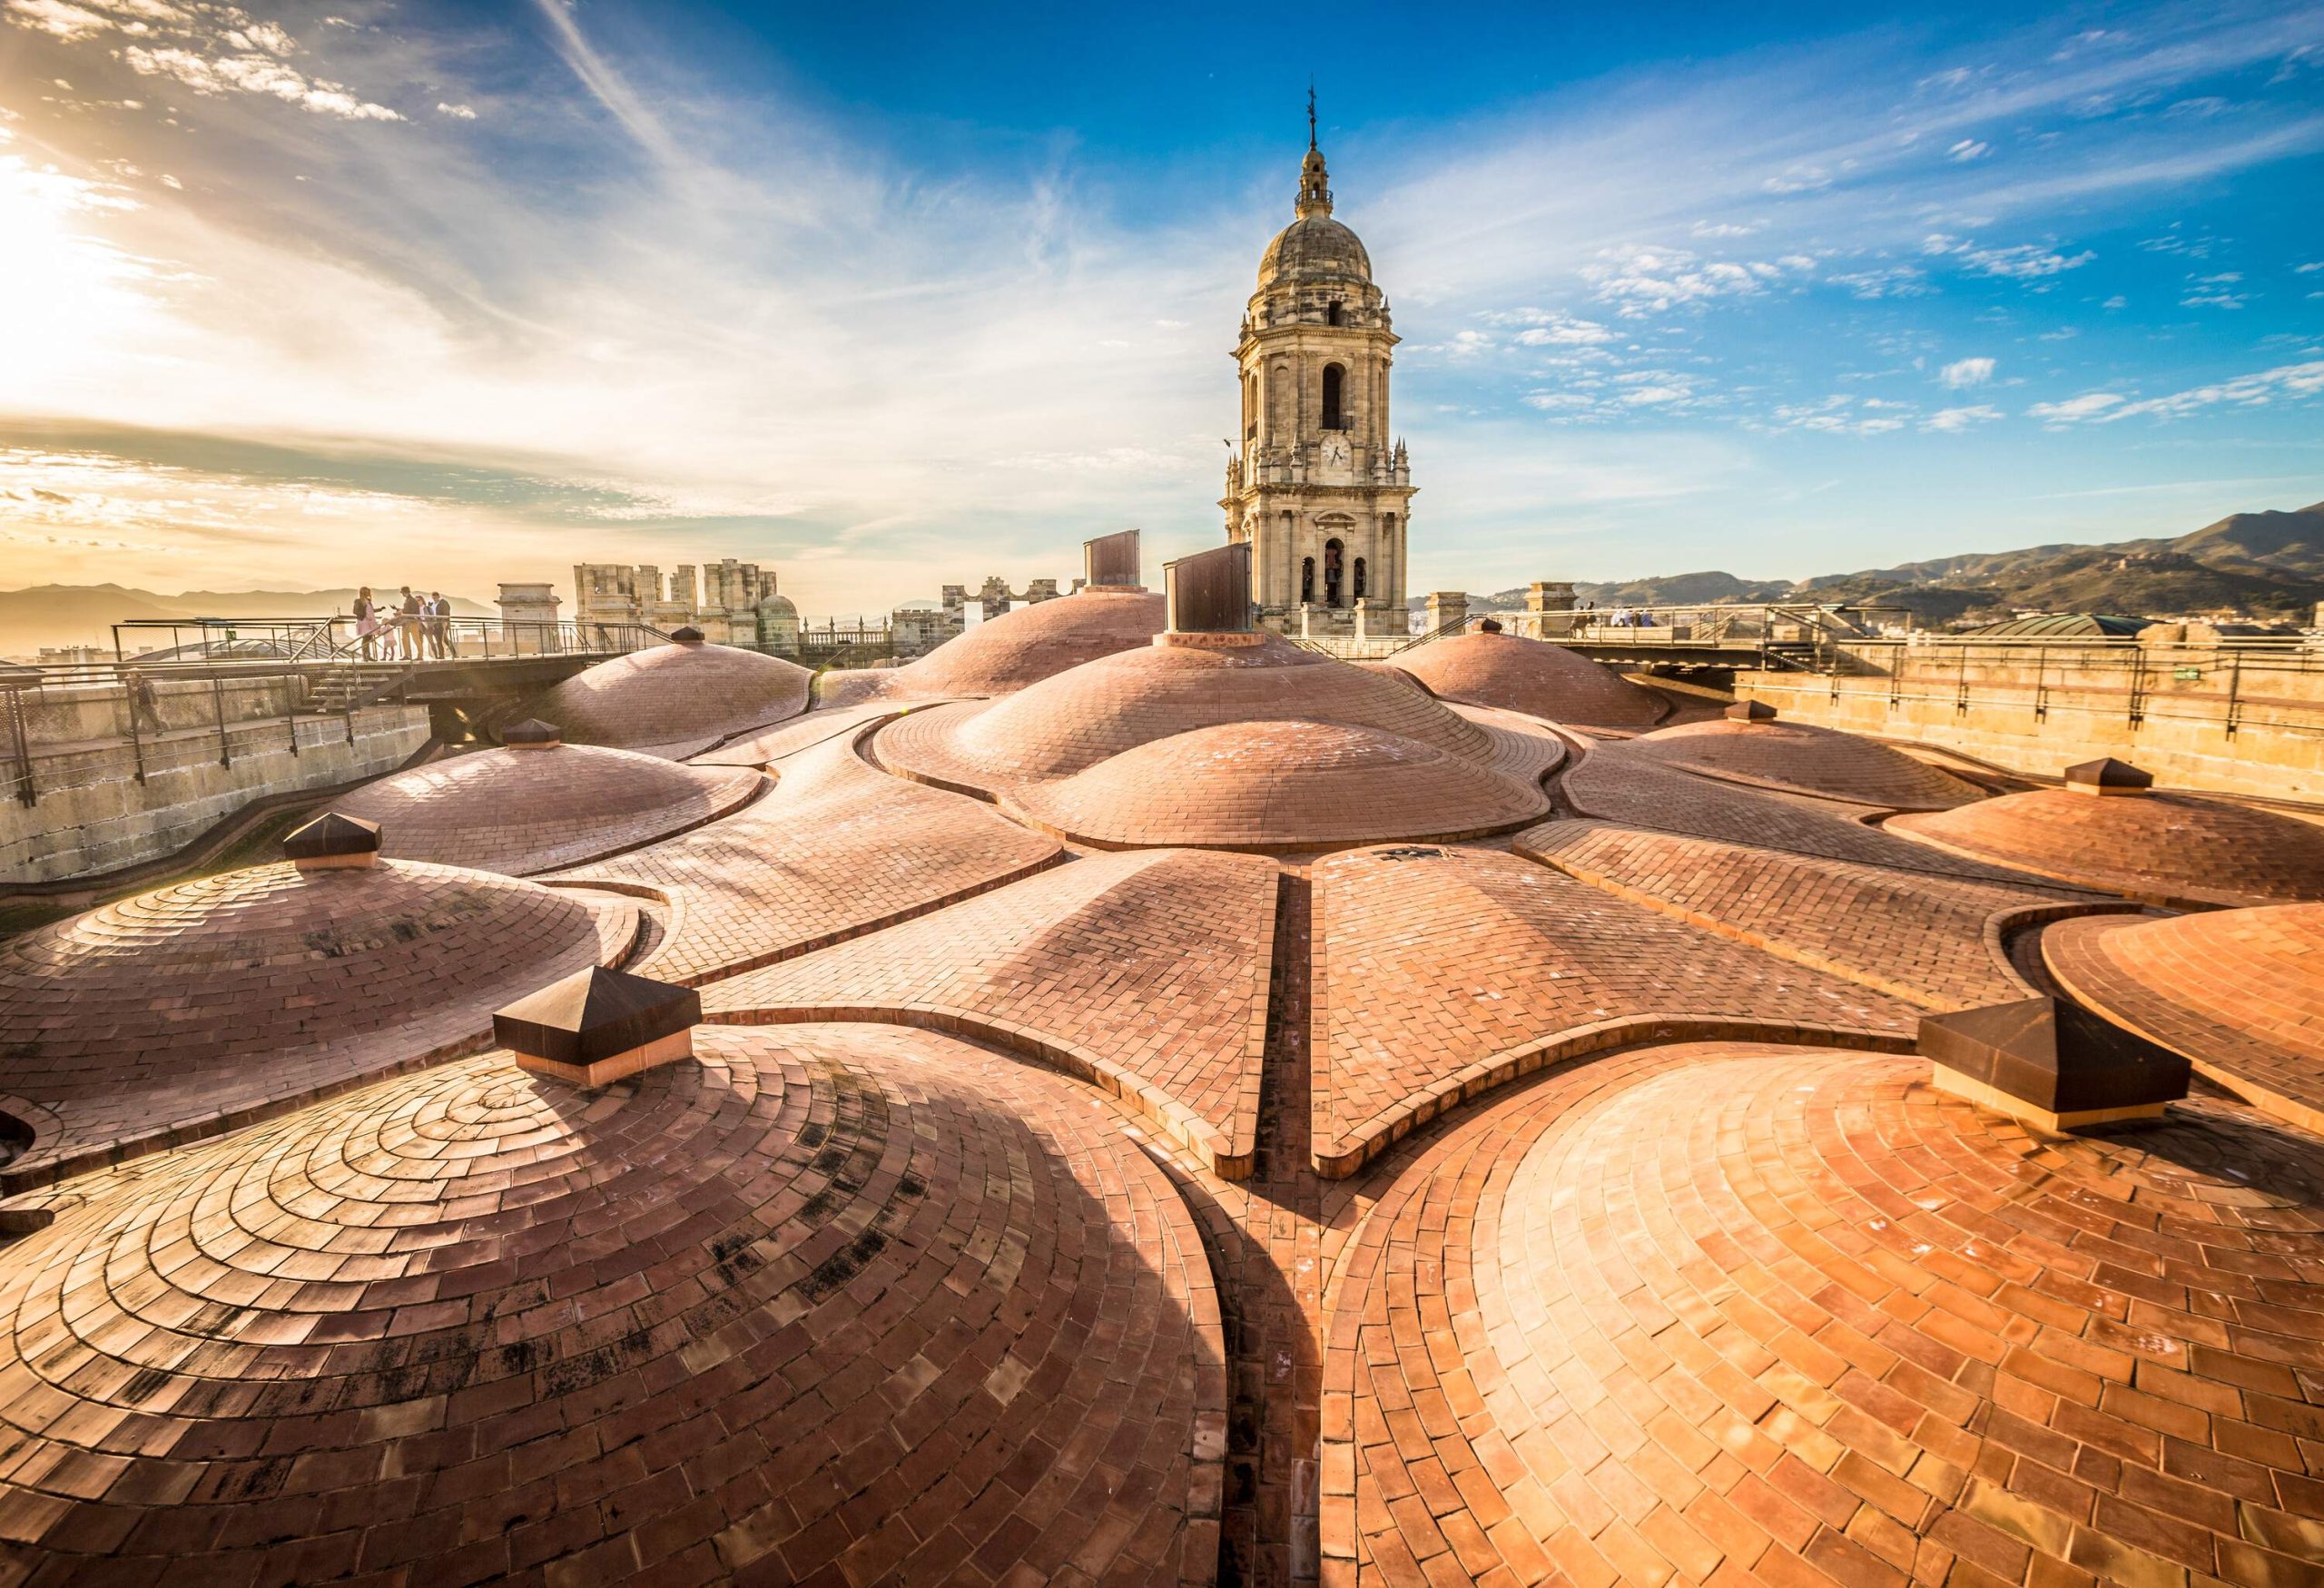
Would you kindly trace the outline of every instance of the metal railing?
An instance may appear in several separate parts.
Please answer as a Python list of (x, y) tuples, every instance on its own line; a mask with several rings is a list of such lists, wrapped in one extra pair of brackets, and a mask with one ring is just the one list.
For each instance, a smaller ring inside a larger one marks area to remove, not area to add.
[[(623, 654), (669, 640), (669, 635), (646, 624), (458, 617), (438, 618), (384, 616), (373, 635), (359, 635), (352, 616), (130, 620), (112, 626), (116, 665), (145, 666), (242, 660), (263, 662), (493, 660), (518, 656)], [(134, 639), (168, 634), (168, 645), (131, 654)]]
[[(133, 620), (113, 626), (116, 659), (56, 666), (0, 667), (0, 781), (21, 804), (36, 804), (44, 793), (125, 776), (142, 784), (156, 774), (285, 749), (294, 756), (336, 738), (355, 745), (358, 715), (404, 693), (431, 666), (615, 656), (668, 641), (668, 636), (646, 625), (448, 618), (405, 633), (383, 628), (365, 644), (350, 616)], [(74, 735), (69, 720), (34, 727), (44, 709), (89, 712), (93, 732)], [(165, 646), (129, 654), (136, 637), (167, 634)]]

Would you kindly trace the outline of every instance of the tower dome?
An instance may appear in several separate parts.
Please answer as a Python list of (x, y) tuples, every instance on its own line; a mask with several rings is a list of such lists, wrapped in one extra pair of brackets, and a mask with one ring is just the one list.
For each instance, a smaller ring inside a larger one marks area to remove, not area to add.
[(1295, 222), (1275, 235), (1262, 256), (1256, 286), (1263, 292), (1278, 282), (1350, 281), (1369, 284), (1372, 278), (1368, 254), (1352, 229), (1332, 218), (1333, 202), (1325, 161), (1315, 143), (1311, 104), (1311, 143), (1303, 163)]

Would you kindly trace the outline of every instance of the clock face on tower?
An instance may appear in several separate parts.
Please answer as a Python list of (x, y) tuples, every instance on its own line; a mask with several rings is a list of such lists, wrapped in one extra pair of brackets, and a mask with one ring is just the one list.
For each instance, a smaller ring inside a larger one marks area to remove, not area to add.
[(1352, 469), (1352, 448), (1349, 440), (1344, 435), (1331, 435), (1324, 438), (1322, 442), (1321, 459), (1323, 468), (1328, 471), (1344, 472)]

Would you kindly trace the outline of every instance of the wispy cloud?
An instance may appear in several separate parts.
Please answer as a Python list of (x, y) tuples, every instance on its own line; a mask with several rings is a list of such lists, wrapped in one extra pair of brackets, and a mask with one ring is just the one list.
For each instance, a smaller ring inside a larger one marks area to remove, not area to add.
[(1991, 357), (1974, 357), (1959, 360), (1945, 365), (1940, 371), (1940, 380), (1945, 387), (1955, 390), (1962, 390), (1984, 384), (1991, 380), (1996, 368), (1996, 360)]
[[(553, 518), (569, 526), (552, 558), (651, 554), (653, 535), (721, 538), (691, 552), (775, 547), (802, 565), (805, 598), (836, 604), (919, 593), (938, 557), (1063, 555), (1089, 528), (1140, 519), (1168, 547), (1207, 543), (1232, 383), (1220, 371), (1260, 242), (1285, 220), (1286, 171), (1200, 149), (1173, 202), (1071, 139), (933, 164), (781, 94), (746, 95), (656, 51), (655, 29), (604, 32), (625, 11), (539, 0), (510, 27), (448, 43), (418, 11), (250, 9), (164, 0), (0, 0), (0, 18), (42, 89), (5, 94), (28, 119), (0, 153), (0, 408), (304, 448), (323, 437), (408, 455), (463, 454), (612, 495), (613, 501), (448, 495), (401, 479), (353, 495), (482, 577)], [(2318, 146), (2324, 121), (2295, 89), (2225, 114), (2157, 112), (2211, 94), (2216, 74), (2270, 72), (2303, 36), (2300, 15), (2219, 16), (2161, 6), (2119, 37), (2079, 43), (2046, 20), (1931, 64), (1883, 34), (1616, 75), (1534, 101), (1351, 139), (1331, 151), (1344, 218), (1364, 232), (1399, 317), (1399, 409), (1426, 487), (1432, 557), (1506, 543), (1543, 457), (1581, 468), (1567, 421), (1624, 460), (1591, 488), (1675, 501), (1748, 476), (1758, 430), (1876, 437), (2024, 421), (1984, 407), (1822, 405), (1838, 384), (1925, 396), (1948, 347), (1989, 346), (2041, 391), (2186, 390), (2208, 369), (2054, 365), (2046, 375), (1965, 316), (1979, 303), (2065, 302), (2093, 279), (2179, 321), (2180, 273), (2112, 279), (2165, 224), (2099, 231), (2159, 193)], [(135, 538), (165, 537), (172, 498), (204, 496), (199, 451), (138, 478)], [(219, 502), (306, 468), (281, 459), (215, 471)], [(1724, 328), (1757, 320), (1776, 348), (1747, 349)], [(1652, 481), (1658, 455), (1694, 471)]]
[(2036, 404), (2027, 411), (2034, 417), (2058, 423), (2094, 420), (2104, 424), (2134, 418), (2180, 419), (2214, 407), (2259, 408), (2279, 403), (2302, 401), (2324, 394), (2324, 360), (2284, 365), (2152, 399), (2133, 400), (2112, 392), (2093, 393), (2062, 402)]

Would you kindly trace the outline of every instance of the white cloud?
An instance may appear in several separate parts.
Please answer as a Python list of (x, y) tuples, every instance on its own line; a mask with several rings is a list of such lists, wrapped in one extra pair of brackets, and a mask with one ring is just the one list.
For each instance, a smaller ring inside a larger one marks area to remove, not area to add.
[(1813, 165), (1795, 165), (1780, 173), (1765, 178), (1761, 187), (1768, 193), (1782, 195), (1819, 192), (1831, 187), (1833, 180), (1831, 173), (1824, 168)]
[(2070, 255), (2037, 244), (2021, 244), (2000, 248), (1980, 247), (1970, 242), (1939, 232), (1924, 239), (1923, 251), (1929, 255), (1955, 257), (1971, 270), (1986, 276), (2022, 281), (2037, 281), (2083, 266), (2097, 256), (2090, 250)]
[(170, 76), (203, 94), (224, 94), (236, 92), (274, 96), (314, 113), (353, 120), (401, 121), (400, 113), (386, 106), (361, 100), (342, 84), (308, 77), (276, 59), (252, 54), (211, 58), (182, 48), (151, 49), (132, 44), (123, 51), (123, 60), (141, 74)]
[[(54, 359), (0, 358), (0, 405), (90, 413), (120, 424), (358, 436), (380, 448), (527, 457), (544, 472), (615, 478), (639, 496), (755, 520), (711, 528), (644, 521), (611, 538), (585, 526), (543, 557), (503, 549), (488, 516), (456, 526), (475, 566), (518, 577), (589, 555), (681, 561), (724, 551), (785, 560), (786, 587), (816, 603), (925, 593), (938, 561), (1069, 555), (1085, 521), (1141, 515), (1157, 538), (1214, 538), (1217, 439), (1235, 421), (1215, 344), (1231, 335), (1258, 246), (1285, 222), (1296, 139), (1279, 165), (1172, 187), (1196, 198), (1162, 211), (1097, 148), (1032, 159), (947, 158), (940, 174), (784, 99), (730, 98), (724, 72), (658, 54), (649, 31), (603, 53), (559, 40), (599, 9), (545, 0), (547, 25), (446, 35), (432, 8), (365, 5), (356, 27), (281, 5), (302, 48), (285, 55), (248, 27), (183, 29), (101, 0), (0, 0), (0, 35), (90, 94), (139, 87), (114, 52), (183, 50), (220, 85), (206, 100), (174, 73), (149, 74), (151, 113), (106, 118), (107, 153), (184, 178), (186, 195), (144, 180), (133, 211), (74, 212), (69, 229), (115, 271), (78, 335), (34, 341)], [(1758, 469), (1740, 438), (1709, 440), (1679, 416), (1758, 410), (1796, 390), (1709, 386), (1728, 348), (1690, 308), (1769, 300), (1817, 281), (1865, 340), (1799, 338), (1771, 380), (1844, 380), (1859, 350), (1894, 370), (1929, 351), (1841, 297), (1901, 299), (1991, 266), (1915, 252), (1939, 227), (2021, 271), (1985, 240), (2043, 239), (2063, 271), (2076, 254), (2046, 228), (2091, 225), (2128, 194), (2181, 191), (2303, 147), (2303, 123), (2261, 106), (2222, 118), (2076, 123), (2048, 144), (2061, 106), (2093, 92), (2159, 107), (2181, 76), (2279, 59), (2289, 20), (2220, 24), (2063, 74), (2042, 64), (2064, 31), (2048, 21), (1982, 43), (1959, 76), (1919, 96), (1858, 44), (1817, 45), (1658, 68), (1651, 92), (1573, 114), (1567, 96), (1450, 125), (1384, 130), (1331, 151), (1345, 218), (1366, 238), (1416, 359), (1399, 371), (1399, 399), (1433, 490), (1431, 547), (1486, 544), (1539, 516), (1531, 469), (1564, 424), (1606, 419), (1593, 443), (1630, 444), (1624, 470), (1660, 492), (1673, 439), (1713, 453), (1726, 484)], [(537, 136), (538, 159), (496, 164), (451, 108), (470, 104)], [(1865, 406), (1800, 419), (1866, 435), (1937, 416)], [(1945, 166), (1938, 152), (2007, 128), (2012, 158)], [(33, 11), (64, 5), (110, 21), (72, 41), (35, 24)], [(217, 63), (246, 60), (294, 74), (235, 83)], [(1571, 306), (1521, 321), (1491, 311), (1528, 301)], [(413, 118), (383, 129), (362, 105)], [(358, 113), (306, 98), (340, 91)]]
[(1922, 428), (1925, 430), (1946, 433), (1964, 431), (1974, 425), (1997, 419), (2003, 417), (1999, 409), (1988, 405), (1942, 408), (1923, 419)]
[(2029, 416), (2053, 423), (2067, 423), (2097, 418), (2123, 404), (2127, 400), (2117, 393), (2095, 392), (2053, 403), (2036, 403), (2027, 409)]
[(2324, 360), (2281, 366), (2222, 382), (2209, 384), (2160, 398), (2125, 403), (2102, 416), (2108, 421), (2140, 416), (2179, 418), (2205, 409), (2223, 405), (2251, 409), (2288, 400), (2300, 400), (2324, 394)]
[(439, 103), (435, 106), (438, 113), (459, 120), (475, 120), (478, 113), (472, 106), (465, 104)]
[(1962, 390), (1984, 384), (1992, 379), (1997, 361), (1990, 357), (1972, 357), (1945, 364), (1940, 371), (1940, 380), (1948, 389)]
[(1952, 144), (1946, 152), (1949, 159), (1956, 163), (1971, 163), (1984, 158), (1991, 154), (1991, 146), (1988, 143), (1965, 138)]
[(1685, 250), (1648, 246), (1603, 250), (1600, 261), (1583, 267), (1580, 273), (1592, 288), (1594, 298), (1615, 306), (1616, 314), (1629, 319), (1718, 299), (1758, 294), (1787, 272), (1804, 273), (1813, 271), (1817, 261), (1804, 255), (1787, 255), (1777, 261), (1706, 261)]
[(64, 0), (7, 0), (6, 11), (25, 25), (34, 27), (64, 40), (76, 40), (111, 30), (116, 25), (113, 19)]

